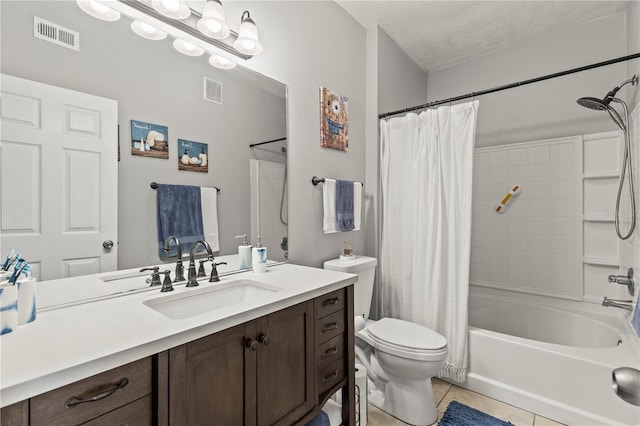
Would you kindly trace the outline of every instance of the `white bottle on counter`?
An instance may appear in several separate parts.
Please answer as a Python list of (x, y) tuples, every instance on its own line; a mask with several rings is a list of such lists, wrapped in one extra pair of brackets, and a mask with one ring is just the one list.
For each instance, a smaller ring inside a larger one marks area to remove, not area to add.
[(249, 245), (247, 241), (247, 237), (246, 233), (235, 237), (236, 238), (243, 238), (242, 244), (238, 246), (239, 265), (239, 269), (247, 269), (251, 268), (252, 264), (252, 246)]
[(257, 242), (256, 246), (252, 250), (252, 268), (254, 273), (265, 273), (267, 264), (267, 251), (266, 247), (263, 247), (261, 243), (261, 237), (257, 235)]

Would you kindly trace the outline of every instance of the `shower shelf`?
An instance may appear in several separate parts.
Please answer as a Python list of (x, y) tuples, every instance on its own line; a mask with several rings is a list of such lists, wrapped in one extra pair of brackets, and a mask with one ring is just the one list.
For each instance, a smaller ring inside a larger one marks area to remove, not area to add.
[(614, 217), (612, 216), (592, 215), (584, 215), (583, 217), (583, 221), (588, 222), (614, 222)]
[(583, 173), (582, 176), (583, 179), (596, 179), (619, 178), (619, 171), (606, 171), (602, 172), (599, 172)]
[(611, 258), (599, 258), (587, 257), (583, 257), (582, 262), (586, 264), (594, 265), (611, 266), (618, 267), (620, 263), (619, 260)]

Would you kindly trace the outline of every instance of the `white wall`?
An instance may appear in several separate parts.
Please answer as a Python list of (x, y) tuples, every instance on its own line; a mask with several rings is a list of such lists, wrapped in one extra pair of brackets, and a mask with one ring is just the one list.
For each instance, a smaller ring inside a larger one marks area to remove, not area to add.
[[(317, 2), (257, 1), (253, 2), (225, 2), (226, 16), (239, 17), (243, 9), (249, 10), (260, 31), (264, 52), (247, 63), (248, 67), (277, 79), (288, 86), (288, 120), (289, 238), (290, 262), (321, 267), (324, 260), (338, 257), (344, 241), (352, 241), (355, 253), (364, 253), (364, 231), (324, 235), (322, 231), (322, 183), (314, 187), (311, 183), (312, 176), (338, 178), (365, 181), (365, 166), (366, 48), (366, 34), (364, 29), (334, 2)], [(321, 85), (349, 98), (349, 152), (320, 148), (319, 90)]]
[[(597, 132), (615, 129), (615, 125), (606, 115), (579, 107), (576, 103), (577, 98), (588, 96), (601, 97), (627, 77), (627, 64), (620, 63), (478, 97), (480, 101), (478, 117), (476, 147), (489, 146), (519, 141), (526, 141)], [(428, 85), (429, 99), (442, 99), (517, 82), (627, 55), (627, 37), (625, 13), (619, 13), (580, 25), (573, 26), (526, 41), (517, 45), (440, 70), (429, 72)]]

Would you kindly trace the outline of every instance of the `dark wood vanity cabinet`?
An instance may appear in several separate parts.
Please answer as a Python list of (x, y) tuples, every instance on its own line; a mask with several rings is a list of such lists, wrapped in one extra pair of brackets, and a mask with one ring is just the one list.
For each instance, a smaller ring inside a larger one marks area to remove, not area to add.
[(266, 425), (291, 424), (312, 409), (316, 404), (317, 397), (314, 392), (313, 302), (305, 302), (169, 350), (169, 425)]
[(354, 397), (354, 371), (353, 327), (353, 298), (353, 287), (348, 287), (177, 347), (168, 351), (168, 417), (170, 426), (198, 426), (202, 425), (249, 426), (304, 424), (317, 415), (330, 395), (343, 388), (343, 400), (351, 404), (343, 404), (343, 424), (351, 425), (355, 424)]
[(355, 425), (355, 393), (353, 331), (353, 286), (349, 286), (154, 355), (93, 376), (3, 408), (0, 412), (0, 424), (14, 426), (57, 425), (75, 425), (184, 426), (221, 425), (225, 426), (304, 425), (318, 414), (329, 397), (341, 388), (343, 400), (342, 411), (343, 425)]

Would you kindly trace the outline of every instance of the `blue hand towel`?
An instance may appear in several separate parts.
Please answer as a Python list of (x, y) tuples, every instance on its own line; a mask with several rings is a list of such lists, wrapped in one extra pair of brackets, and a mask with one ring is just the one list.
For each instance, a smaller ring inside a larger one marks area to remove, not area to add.
[(330, 426), (330, 422), (328, 414), (324, 411), (322, 411), (304, 426)]
[(354, 228), (354, 184), (352, 181), (336, 179), (336, 214), (338, 227), (339, 231), (352, 231)]
[(183, 253), (188, 253), (193, 243), (198, 240), (204, 240), (204, 236), (201, 203), (201, 194), (200, 187), (195, 186), (159, 184), (157, 190), (158, 243), (159, 257), (168, 257), (178, 255), (174, 244), (168, 253), (164, 251), (164, 241), (172, 235), (178, 238), (181, 244)]
[(640, 299), (637, 299), (635, 309), (632, 316), (631, 323), (637, 335), (640, 336)]

